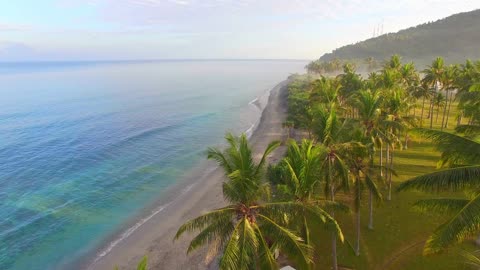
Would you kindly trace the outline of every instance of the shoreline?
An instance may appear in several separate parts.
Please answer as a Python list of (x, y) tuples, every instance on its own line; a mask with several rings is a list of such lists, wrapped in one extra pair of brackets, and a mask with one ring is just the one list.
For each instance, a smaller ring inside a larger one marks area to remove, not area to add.
[[(220, 184), (224, 179), (223, 171), (212, 162), (202, 161), (183, 177), (178, 184), (166, 190), (165, 195), (136, 216), (119, 232), (113, 233), (102, 247), (89, 253), (75, 263), (76, 268), (92, 270), (103, 269), (112, 269), (117, 266), (121, 269), (136, 269), (136, 265), (144, 255), (148, 256), (149, 269), (215, 269), (215, 264), (205, 263), (206, 246), (186, 256), (187, 246), (194, 235), (186, 235), (174, 242), (173, 238), (179, 226), (188, 220), (209, 210), (224, 206), (224, 202)], [(286, 134), (282, 127), (286, 114), (286, 86), (289, 80), (284, 80), (269, 91), (268, 101), (250, 137), (250, 142), (254, 148), (255, 156), (260, 155), (270, 141), (284, 139)], [(269, 156), (269, 162), (281, 159), (283, 152), (281, 147)]]

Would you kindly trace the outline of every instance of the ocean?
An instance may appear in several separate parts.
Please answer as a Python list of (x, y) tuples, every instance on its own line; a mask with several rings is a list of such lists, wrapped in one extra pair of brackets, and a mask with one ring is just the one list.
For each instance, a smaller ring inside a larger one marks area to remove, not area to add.
[(204, 159), (206, 147), (222, 145), (225, 132), (251, 134), (267, 102), (270, 89), (293, 73), (303, 73), (304, 61), (256, 60), (203, 61), (174, 60), (168, 61), (69, 62), (0, 63), (0, 269), (41, 270), (59, 268), (104, 245), (114, 232), (122, 231), (127, 221), (135, 217), (156, 200), (166, 195), (165, 191), (181, 181), (186, 172)]

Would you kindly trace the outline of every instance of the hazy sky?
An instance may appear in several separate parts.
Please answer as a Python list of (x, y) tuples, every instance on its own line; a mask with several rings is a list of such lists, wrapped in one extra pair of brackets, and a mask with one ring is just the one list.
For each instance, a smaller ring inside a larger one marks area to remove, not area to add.
[(25, 60), (72, 60), (127, 59), (192, 58), (259, 58), (314, 59), (335, 48), (371, 37), (375, 25), (383, 23), (384, 32), (391, 32), (444, 17), (456, 13), (480, 8), (480, 0), (199, 0), (0, 0), (0, 61)]

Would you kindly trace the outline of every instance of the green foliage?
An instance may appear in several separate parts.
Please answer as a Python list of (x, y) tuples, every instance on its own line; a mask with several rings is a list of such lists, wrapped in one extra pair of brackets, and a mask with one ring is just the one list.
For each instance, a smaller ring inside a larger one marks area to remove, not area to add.
[(139, 263), (137, 267), (137, 270), (147, 270), (147, 256), (144, 256), (140, 262)]
[[(433, 141), (438, 149), (442, 152), (442, 165), (449, 165), (455, 167), (419, 176), (402, 183), (397, 190), (405, 190), (414, 189), (426, 191), (442, 191), (473, 190), (474, 198), (469, 200), (455, 199), (457, 200), (448, 199), (424, 201), (417, 202), (417, 206), (424, 208), (428, 208), (438, 212), (442, 212), (456, 210), (454, 216), (435, 230), (435, 232), (430, 236), (425, 245), (424, 254), (429, 254), (441, 252), (450, 245), (461, 242), (473, 234), (480, 230), (480, 197), (479, 193), (480, 183), (480, 142), (468, 138), (445, 132), (425, 129), (417, 129), (415, 132)], [(463, 131), (473, 131), (477, 128), (462, 128)]]
[(231, 205), (208, 212), (187, 222), (180, 227), (175, 237), (177, 239), (186, 232), (198, 232), (189, 245), (187, 253), (191, 252), (200, 247), (208, 244), (212, 252), (223, 252), (219, 263), (220, 269), (278, 269), (278, 265), (273, 256), (273, 251), (277, 249), (291, 257), (298, 267), (304, 269), (310, 265), (312, 258), (312, 249), (307, 238), (298, 236), (295, 224), (301, 219), (308, 218), (310, 223), (324, 226), (338, 234), (339, 239), (344, 239), (341, 231), (335, 220), (326, 212), (317, 206), (308, 205), (295, 200), (283, 202), (269, 202), (269, 190), (268, 185), (264, 180), (264, 170), (266, 158), (280, 143), (276, 142), (270, 143), (265, 150), (262, 157), (258, 162), (254, 161), (253, 154), (245, 135), (238, 137), (228, 134), (225, 138), (229, 146), (224, 150), (209, 148), (207, 152), (207, 157), (216, 161), (225, 172), (226, 180), (223, 184), (223, 195)]
[(413, 61), (420, 65), (424, 65), (431, 59), (439, 55), (443, 55), (449, 62), (454, 62), (465, 61), (466, 57), (475, 59), (480, 58), (480, 52), (475, 44), (480, 42), (478, 34), (480, 30), (480, 10), (457, 14), (437, 21), (423, 24), (400, 31), (396, 33), (389, 33), (354, 44), (344, 46), (322, 56), (319, 61), (328, 62), (335, 58), (341, 61), (345, 59), (363, 59), (371, 57), (372, 59), (382, 60), (387, 58), (394, 54), (398, 54), (408, 60)]

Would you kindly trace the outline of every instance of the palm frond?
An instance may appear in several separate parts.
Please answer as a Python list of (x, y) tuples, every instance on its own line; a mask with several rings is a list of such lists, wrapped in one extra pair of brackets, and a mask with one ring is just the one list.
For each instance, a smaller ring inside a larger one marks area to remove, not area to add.
[(455, 131), (459, 133), (463, 133), (467, 135), (468, 136), (479, 136), (480, 134), (480, 125), (460, 125), (455, 128)]
[(449, 162), (453, 164), (473, 164), (480, 163), (480, 143), (469, 138), (460, 136), (450, 133), (436, 130), (419, 128), (416, 128), (411, 130), (412, 133), (420, 135), (428, 139), (432, 140), (435, 144), (437, 149), (442, 152), (442, 159), (445, 163)]
[(271, 141), (265, 150), (260, 161), (257, 166), (255, 171), (255, 175), (256, 175), (263, 169), (267, 156), (272, 152), (279, 146), (280, 146), (280, 142), (278, 141), (273, 141), (272, 143)]
[(440, 226), (429, 238), (426, 243), (424, 250), (424, 254), (431, 254), (440, 252), (450, 245), (460, 242), (475, 233), (477, 233), (480, 228), (480, 195), (479, 195), (468, 203), (461, 211), (448, 221)]
[(447, 169), (415, 177), (404, 182), (403, 182), (398, 186), (397, 191), (413, 190), (417, 190), (431, 192), (451, 191), (455, 191), (480, 186), (480, 165), (475, 166), (469, 166)]
[(371, 193), (376, 201), (378, 202), (382, 201), (382, 195), (378, 188), (376, 184), (369, 175), (365, 175), (365, 182), (368, 189)]
[(272, 236), (272, 238), (281, 249), (288, 254), (293, 254), (297, 255), (300, 260), (301, 265), (302, 265), (301, 269), (306, 269), (312, 260), (312, 254), (313, 250), (308, 245), (304, 244), (302, 239), (294, 234), (293, 232), (281, 226), (271, 219), (265, 215), (259, 214), (258, 216), (262, 221), (262, 230)]
[(448, 213), (455, 213), (459, 211), (463, 208), (469, 203), (469, 199), (463, 199), (441, 198), (436, 198), (434, 199), (428, 199), (420, 200), (414, 203), (413, 208), (418, 211), (423, 212), (432, 212), (441, 214)]
[(480, 269), (480, 260), (479, 251), (473, 252), (462, 251), (461, 253), (460, 253), (465, 260), (467, 264), (473, 267), (475, 267), (475, 269)]
[(216, 247), (216, 251), (222, 247), (226, 242), (230, 236), (234, 228), (234, 224), (231, 215), (226, 215), (221, 217), (217, 220), (213, 222), (201, 231), (197, 236), (193, 238), (187, 250), (187, 254), (206, 244), (214, 242), (218, 242)]
[(191, 232), (196, 230), (200, 230), (204, 228), (212, 223), (218, 222), (220, 220), (226, 220), (226, 216), (232, 217), (235, 213), (236, 209), (232, 206), (228, 206), (223, 208), (217, 209), (200, 216), (189, 221), (182, 225), (178, 230), (174, 238), (174, 239), (178, 239), (184, 232)]
[(264, 237), (262, 232), (256, 223), (253, 223), (252, 225), (256, 232), (257, 236), (259, 240), (259, 255), (258, 253), (260, 265), (260, 269), (278, 269), (278, 265), (268, 244)]
[[(341, 229), (339, 225), (335, 219), (328, 213), (317, 205), (304, 204), (300, 202), (274, 202), (272, 203), (268, 203), (258, 206), (259, 211), (267, 216), (272, 217), (276, 217), (281, 216), (286, 214), (292, 217), (293, 220), (303, 220), (303, 217), (307, 217), (308, 220), (317, 226), (325, 225), (327, 230), (336, 233), (337, 237), (343, 242), (344, 237)], [(343, 211), (347, 210), (340, 204), (333, 203), (329, 205), (332, 207), (337, 207)], [(325, 201), (325, 205), (329, 204)]]

